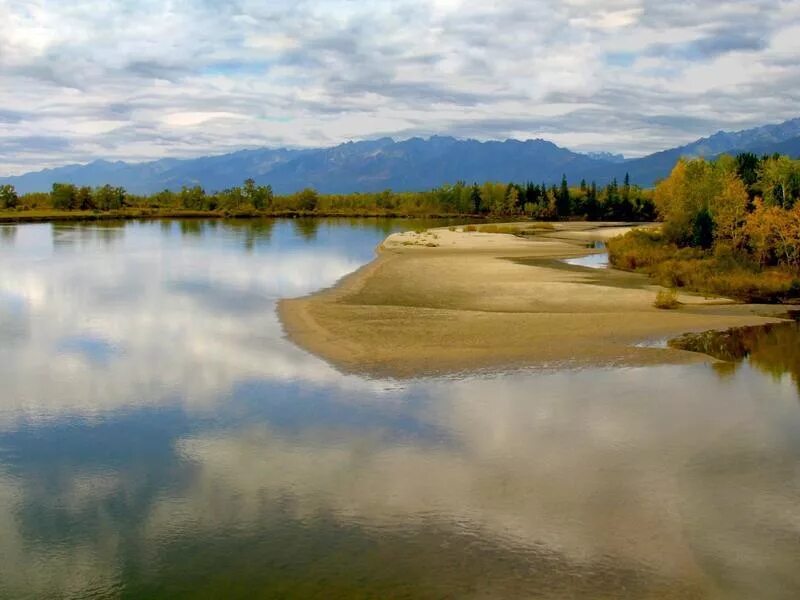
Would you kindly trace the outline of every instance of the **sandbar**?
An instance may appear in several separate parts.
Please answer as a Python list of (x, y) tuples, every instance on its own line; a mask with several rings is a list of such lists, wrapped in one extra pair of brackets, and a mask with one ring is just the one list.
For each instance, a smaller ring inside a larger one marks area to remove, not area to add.
[(306, 297), (280, 301), (278, 309), (287, 337), (299, 346), (329, 362), (342, 371), (378, 377), (404, 378), (536, 367), (632, 366), (712, 360), (706, 356), (665, 347), (664, 340), (685, 333), (775, 322), (787, 312), (779, 306), (741, 304), (725, 299), (680, 293), (681, 306), (675, 310), (659, 310), (652, 305), (659, 288), (645, 276), (612, 269), (596, 269), (566, 264), (563, 260), (602, 251), (591, 248), (592, 244), (626, 232), (632, 225), (601, 223), (558, 223), (537, 227), (529, 222), (503, 226), (528, 230), (528, 235), (467, 231), (462, 227), (392, 234), (379, 246), (375, 260), (338, 282), (335, 286)]

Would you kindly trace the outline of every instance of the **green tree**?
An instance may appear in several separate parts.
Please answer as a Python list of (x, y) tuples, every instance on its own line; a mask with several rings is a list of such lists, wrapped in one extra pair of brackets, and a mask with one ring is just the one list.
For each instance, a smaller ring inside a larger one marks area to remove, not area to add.
[(125, 190), (120, 187), (115, 187), (107, 184), (96, 189), (94, 193), (94, 203), (99, 210), (105, 211), (122, 209), (125, 196)]
[(704, 206), (694, 217), (692, 225), (692, 233), (691, 246), (698, 247), (705, 249), (710, 249), (714, 241), (714, 232), (715, 226), (714, 221), (708, 208)]
[(0, 185), (0, 208), (7, 209), (12, 209), (17, 207), (19, 203), (19, 198), (14, 186), (9, 184)]
[(477, 183), (474, 183), (471, 188), (470, 193), (470, 202), (471, 210), (473, 214), (479, 214), (481, 211), (481, 190)]
[(316, 210), (319, 199), (318, 193), (312, 188), (306, 188), (298, 193), (296, 196), (296, 202), (299, 210), (310, 212)]
[(556, 208), (558, 216), (567, 216), (571, 214), (571, 206), (569, 190), (566, 175), (562, 175), (560, 187), (556, 195)]
[(742, 181), (748, 190), (754, 186), (758, 180), (759, 176), (760, 162), (756, 155), (748, 152), (737, 155), (735, 159), (736, 163), (736, 171), (738, 176)]
[(183, 186), (179, 195), (182, 207), (187, 209), (196, 210), (201, 210), (205, 207), (206, 197), (205, 191), (199, 186), (195, 186), (191, 187)]
[(596, 182), (593, 181), (588, 189), (585, 206), (585, 211), (587, 219), (591, 221), (595, 221), (599, 219), (601, 215), (601, 208), (598, 200), (597, 187)]
[(765, 159), (761, 165), (760, 177), (764, 200), (767, 205), (779, 206), (785, 208), (791, 208), (800, 196), (800, 161), (794, 161), (786, 156), (778, 156)]
[(77, 190), (76, 197), (76, 206), (81, 210), (92, 210), (96, 208), (91, 188), (87, 186), (83, 186)]
[(51, 201), (53, 208), (61, 210), (72, 210), (76, 208), (76, 188), (73, 184), (61, 183), (53, 183), (51, 193)]
[(258, 186), (252, 178), (248, 178), (244, 183), (242, 194), (245, 201), (249, 203), (257, 210), (265, 210), (271, 206), (274, 198), (273, 190), (270, 185), (264, 186)]

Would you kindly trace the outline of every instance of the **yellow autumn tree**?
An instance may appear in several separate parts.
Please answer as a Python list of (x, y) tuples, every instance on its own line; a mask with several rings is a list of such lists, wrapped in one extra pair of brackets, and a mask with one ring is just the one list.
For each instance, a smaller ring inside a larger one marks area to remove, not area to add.
[(715, 236), (716, 240), (730, 245), (734, 250), (738, 250), (742, 247), (744, 239), (744, 228), (748, 211), (749, 198), (746, 187), (739, 177), (733, 172), (722, 172), (720, 180), (720, 189), (711, 199), (709, 206), (715, 225)]
[(747, 216), (745, 230), (756, 258), (761, 265), (778, 264), (783, 264), (796, 271), (800, 271), (800, 204), (789, 210), (785, 210), (777, 206), (768, 206), (759, 197), (754, 204), (754, 210)]
[(763, 196), (766, 206), (779, 206), (785, 208), (790, 208), (794, 202), (800, 189), (800, 161), (795, 161), (786, 156), (769, 157), (763, 161), (760, 171), (760, 181), (763, 191)]

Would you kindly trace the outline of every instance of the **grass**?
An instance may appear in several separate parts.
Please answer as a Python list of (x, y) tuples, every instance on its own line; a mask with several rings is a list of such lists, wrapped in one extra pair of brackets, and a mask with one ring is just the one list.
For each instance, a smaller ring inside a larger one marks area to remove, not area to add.
[(681, 288), (706, 294), (728, 297), (747, 302), (778, 303), (800, 297), (800, 276), (785, 269), (777, 268), (763, 269), (740, 256), (724, 251), (713, 253), (694, 248), (680, 248), (665, 241), (659, 233), (640, 230), (635, 230), (625, 235), (609, 240), (607, 244), (611, 264), (620, 269), (645, 273), (654, 278), (657, 283), (668, 288)]
[(658, 292), (654, 303), (655, 308), (667, 310), (675, 309), (679, 307), (681, 303), (678, 300), (677, 293), (671, 289), (666, 289)]
[(518, 233), (519, 229), (511, 226), (495, 225), (486, 225), (480, 226), (479, 231), (483, 233), (506, 234), (513, 234)]
[(543, 231), (551, 231), (556, 228), (552, 223), (538, 222), (523, 226), (496, 224), (477, 225), (471, 224), (463, 227), (463, 232), (475, 232), (499, 234), (524, 235), (534, 235)]

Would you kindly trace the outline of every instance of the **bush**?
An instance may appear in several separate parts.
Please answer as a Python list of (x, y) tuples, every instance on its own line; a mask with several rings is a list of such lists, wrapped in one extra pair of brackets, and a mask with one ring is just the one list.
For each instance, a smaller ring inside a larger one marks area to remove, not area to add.
[(800, 278), (788, 270), (780, 268), (762, 269), (745, 254), (734, 252), (730, 247), (718, 246), (713, 253), (694, 248), (679, 248), (674, 244), (667, 242), (657, 233), (639, 230), (634, 231), (608, 241), (609, 260), (616, 268), (647, 273), (659, 284), (668, 288), (683, 288), (711, 295), (717, 295), (749, 302), (780, 302), (800, 296)]
[(518, 233), (519, 229), (511, 226), (495, 225), (484, 225), (479, 228), (479, 231), (483, 233), (506, 234), (514, 234)]
[(660, 233), (643, 230), (633, 230), (622, 236), (608, 240), (606, 245), (608, 250), (610, 262), (619, 268), (633, 271), (650, 268), (674, 256), (678, 251), (677, 246), (664, 241)]
[(666, 289), (658, 292), (654, 302), (654, 306), (659, 309), (669, 310), (678, 308), (682, 304), (678, 301), (677, 294), (673, 289)]

